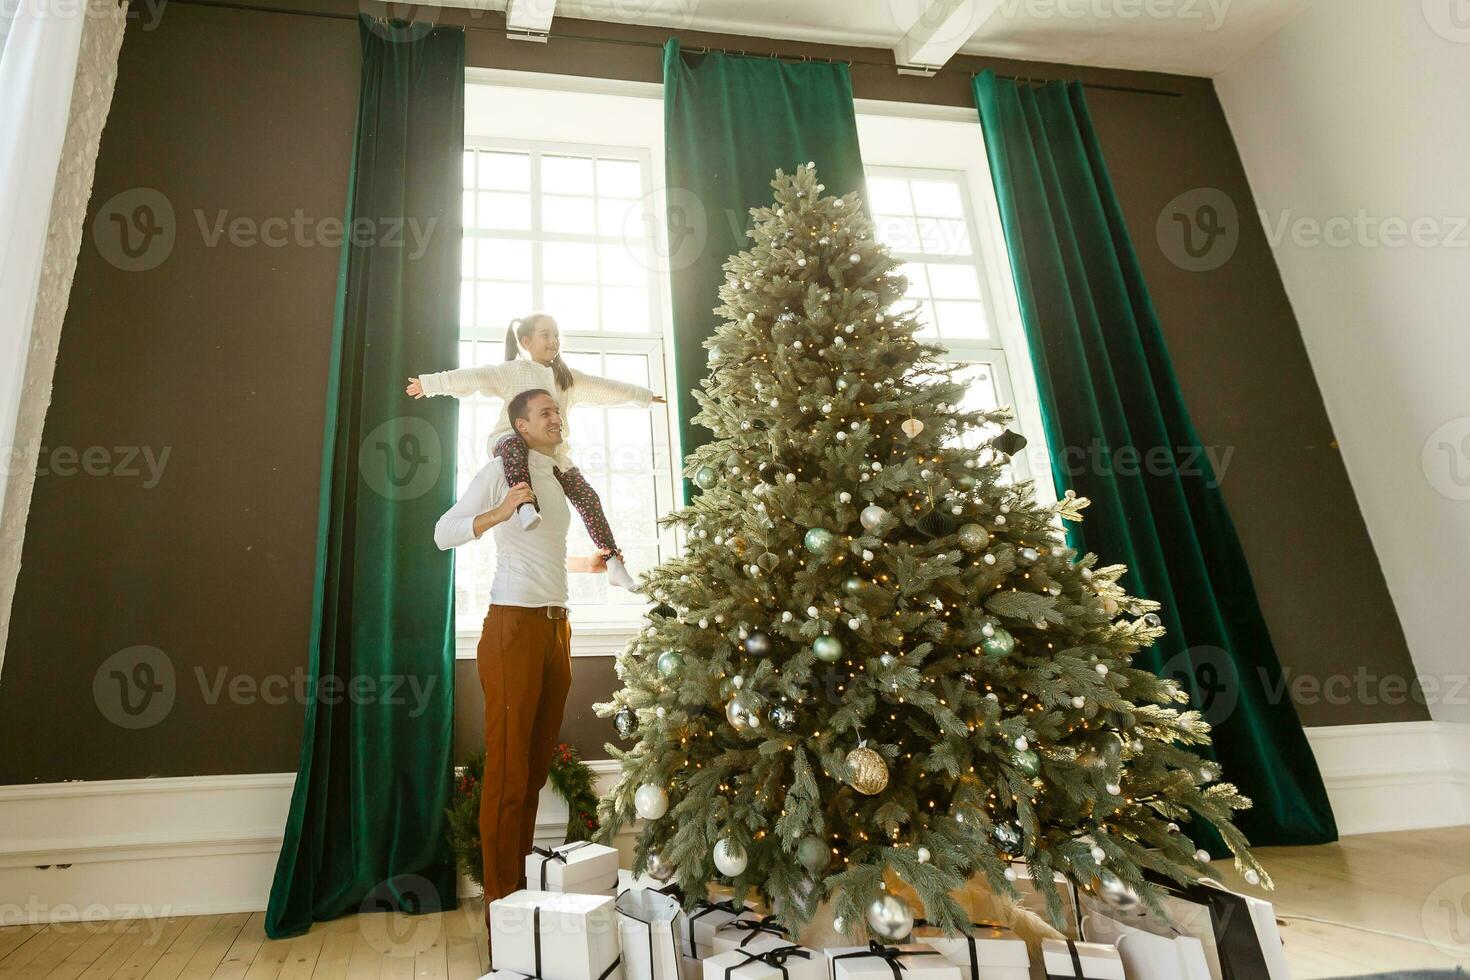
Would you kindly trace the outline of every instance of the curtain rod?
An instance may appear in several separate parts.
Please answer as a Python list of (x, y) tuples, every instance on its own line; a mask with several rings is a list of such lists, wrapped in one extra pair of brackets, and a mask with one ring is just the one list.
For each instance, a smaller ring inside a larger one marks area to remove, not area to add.
[[(232, 0), (169, 0), (184, 5), (356, 21), (359, 14), (279, 7)], [(686, 50), (701, 54), (714, 52), (732, 55), (798, 62), (818, 62), (895, 70), (897, 65), (859, 59), (836, 59), (806, 55), (784, 55), (773, 52), (764, 52), (697, 45)], [(633, 38), (603, 37), (562, 33), (549, 34), (547, 39), (662, 49), (665, 42)], [(1156, 89), (1096, 82), (1080, 81), (1085, 88), (1180, 99), (1184, 93), (1165, 89)], [(997, 73), (998, 77), (1030, 85), (1059, 80)], [(470, 24), (458, 26), (467, 31), (504, 32), (504, 26)], [(937, 73), (957, 70), (946, 66), (939, 69)], [(980, 73), (970, 72), (972, 78)]]

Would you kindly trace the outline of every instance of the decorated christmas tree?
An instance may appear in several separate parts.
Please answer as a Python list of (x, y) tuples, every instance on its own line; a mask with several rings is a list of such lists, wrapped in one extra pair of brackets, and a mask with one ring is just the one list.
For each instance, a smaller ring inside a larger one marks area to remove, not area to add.
[[(1230, 816), (1250, 804), (1189, 746), (1208, 743), (1208, 728), (1173, 682), (1132, 666), (1132, 655), (1162, 635), (1154, 603), (1128, 595), (1118, 582), (1126, 570), (1068, 550), (1061, 521), (1080, 519), (1085, 501), (1071, 496), (1046, 506), (1009, 477), (1008, 460), (1024, 443), (1003, 413), (960, 410), (964, 389), (936, 347), (914, 339), (922, 324), (902, 301), (907, 283), (854, 196), (826, 197), (810, 163), (792, 175), (776, 172), (774, 205), (754, 210), (753, 247), (728, 259), (698, 418), (716, 437), (690, 455), (686, 471), (702, 492), (671, 520), (683, 531), (685, 553), (650, 572), (645, 590), (658, 603), (641, 632), (616, 659), (623, 688), (597, 707), (633, 745), (607, 747), (621, 762), (621, 780), (600, 806), (602, 840), (641, 815), (635, 870), (677, 882), (691, 905), (715, 881), (764, 899), (795, 935), (825, 900), (850, 935), (862, 923), (889, 941), (906, 935), (915, 913), (951, 933), (969, 924), (953, 892), (980, 875), (998, 895), (1015, 898), (1013, 861), (1024, 860), (1039, 883), (1058, 873), (1119, 905), (1159, 900), (1145, 869), (1187, 883), (1207, 871), (1189, 833), (1201, 818), (1214, 825), (1250, 881), (1265, 878)], [(915, 910), (884, 886), (885, 873), (910, 885), (924, 907)], [(1060, 897), (1044, 889), (1053, 921), (1061, 917)]]

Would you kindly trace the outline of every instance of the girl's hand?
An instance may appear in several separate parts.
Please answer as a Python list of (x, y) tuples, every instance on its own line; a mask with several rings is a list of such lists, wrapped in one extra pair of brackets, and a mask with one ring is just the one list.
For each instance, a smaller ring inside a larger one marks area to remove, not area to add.
[(406, 389), (406, 394), (414, 398), (421, 398), (425, 397), (419, 378), (408, 378), (408, 383)]
[(667, 402), (665, 397), (660, 395), (654, 395), (651, 400), (653, 404), (666, 404)]

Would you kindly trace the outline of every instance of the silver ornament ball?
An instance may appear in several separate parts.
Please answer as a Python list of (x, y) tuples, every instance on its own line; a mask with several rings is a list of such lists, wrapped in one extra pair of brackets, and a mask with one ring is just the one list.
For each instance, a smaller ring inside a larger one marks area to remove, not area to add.
[(873, 932), (888, 941), (896, 941), (910, 934), (914, 923), (913, 911), (904, 900), (891, 894), (883, 894), (873, 901), (867, 909), (867, 921)]

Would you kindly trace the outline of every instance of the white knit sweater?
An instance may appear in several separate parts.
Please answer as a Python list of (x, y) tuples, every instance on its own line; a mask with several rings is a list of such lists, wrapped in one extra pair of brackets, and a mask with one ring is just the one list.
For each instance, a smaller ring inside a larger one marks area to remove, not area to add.
[(509, 401), (522, 392), (538, 388), (548, 391), (556, 401), (562, 413), (564, 441), (558, 448), (557, 463), (564, 468), (572, 465), (568, 450), (570, 435), (570, 408), (579, 403), (609, 406), (631, 404), (645, 408), (651, 403), (654, 392), (641, 386), (588, 374), (574, 368), (570, 369), (574, 382), (570, 388), (558, 389), (552, 368), (523, 357), (495, 365), (465, 368), (420, 375), (419, 380), (425, 395), (448, 395), (463, 398), (478, 394), (505, 402), (489, 439), (491, 452), (502, 437), (515, 431), (507, 411)]

